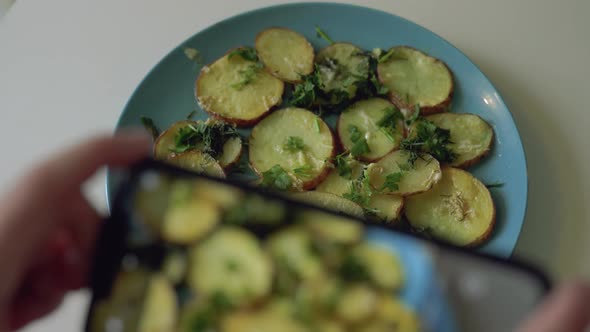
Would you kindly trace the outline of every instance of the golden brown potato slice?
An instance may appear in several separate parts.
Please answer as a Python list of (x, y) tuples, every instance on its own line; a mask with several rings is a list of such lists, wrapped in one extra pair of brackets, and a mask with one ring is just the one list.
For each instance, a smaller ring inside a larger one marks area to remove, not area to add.
[(427, 116), (426, 119), (432, 122), (437, 126), (444, 129), (450, 130), (451, 150), (456, 154), (456, 158), (450, 165), (455, 167), (466, 168), (471, 166), (477, 163), (490, 152), (493, 143), (494, 133), (492, 127), (486, 122), (478, 116), (473, 114), (443, 113)]
[(176, 146), (175, 141), (175, 137), (178, 130), (190, 124), (196, 125), (197, 121), (184, 120), (173, 123), (170, 127), (160, 134), (154, 143), (154, 158), (160, 160), (165, 160), (176, 155), (172, 151)]
[(313, 70), (314, 56), (314, 50), (311, 44), (300, 34), (292, 30), (284, 28), (270, 28), (264, 30), (258, 34), (255, 42), (255, 46), (259, 57), (265, 65), (265, 69), (273, 75), (285, 81), (293, 83), (301, 81), (301, 76), (310, 74)]
[(257, 122), (273, 107), (281, 103), (284, 86), (283, 82), (265, 71), (254, 62), (245, 59), (238, 55), (233, 56), (225, 55), (212, 64), (203, 68), (196, 84), (196, 98), (203, 109), (215, 117), (240, 126), (251, 126)]
[(333, 155), (335, 150), (333, 136), (327, 124), (316, 115), (307, 110), (299, 108), (286, 108), (274, 112), (264, 119), (253, 128), (250, 138), (249, 147), (249, 159), (254, 170), (261, 175), (276, 165), (282, 167), (293, 179), (293, 187), (297, 189), (306, 190), (313, 188), (324, 179), (328, 172), (329, 160)]
[(484, 184), (467, 172), (456, 168), (445, 168), (442, 172), (442, 179), (427, 192), (412, 196), (407, 198), (405, 213), (410, 223), (414, 227), (440, 239), (461, 246), (468, 246), (480, 244), (490, 236), (495, 222), (495, 207), (489, 191)]
[(219, 229), (208, 238), (192, 249), (191, 256), (191, 267), (188, 277), (188, 283), (195, 292), (207, 296), (218, 294), (225, 296), (232, 304), (239, 305), (251, 303), (265, 296), (271, 291), (273, 270), (270, 258), (262, 249), (258, 240), (255, 236), (241, 228), (226, 226)]
[(328, 193), (316, 191), (307, 191), (309, 192), (294, 193), (289, 195), (290, 198), (321, 207), (337, 212), (343, 213), (357, 217), (363, 217), (364, 215), (363, 209), (357, 204), (351, 201), (336, 195)]
[[(404, 134), (403, 117), (399, 111), (388, 101), (380, 98), (373, 98), (371, 99), (359, 101), (349, 107), (342, 112), (339, 118), (337, 129), (339, 139), (343, 148), (354, 153), (354, 149), (355, 143), (359, 144), (354, 135), (361, 135), (360, 139), (365, 141), (369, 151), (355, 157), (367, 161), (374, 161), (384, 156), (393, 150), (398, 148), (402, 139)], [(396, 111), (399, 115), (396, 119)]]
[(454, 86), (452, 74), (448, 67), (441, 61), (422, 52), (406, 46), (398, 46), (389, 50), (384, 60), (380, 60), (377, 69), (379, 78), (383, 85), (390, 90), (390, 100), (400, 108), (413, 110), (416, 105), (420, 106), (422, 115), (446, 111), (450, 106), (452, 99)]
[[(438, 161), (429, 155), (425, 154), (416, 160), (412, 167), (409, 163), (410, 154), (402, 149), (389, 154), (377, 162), (369, 166), (369, 171), (370, 183), (373, 188), (387, 194), (395, 194), (405, 196), (426, 191), (439, 181), (441, 176), (441, 169)], [(401, 174), (397, 182), (397, 190), (395, 186), (387, 186), (388, 178), (394, 174)]]
[(203, 173), (214, 177), (225, 178), (225, 173), (223, 169), (215, 159), (209, 155), (198, 150), (191, 150), (174, 156), (166, 160), (166, 162), (181, 168), (198, 173)]

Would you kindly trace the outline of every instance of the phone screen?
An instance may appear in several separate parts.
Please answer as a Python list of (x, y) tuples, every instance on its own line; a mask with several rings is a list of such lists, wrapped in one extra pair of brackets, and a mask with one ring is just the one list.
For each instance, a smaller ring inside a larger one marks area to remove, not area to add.
[[(248, 332), (348, 331), (355, 332), (405, 331), (510, 331), (534, 306), (547, 289), (546, 279), (536, 271), (522, 265), (484, 256), (415, 237), (384, 224), (370, 223), (354, 216), (354, 210), (340, 197), (324, 193), (284, 194), (268, 193), (243, 185), (191, 174), (155, 163), (148, 163), (136, 169), (117, 197), (111, 217), (105, 224), (99, 241), (92, 282), (93, 298), (87, 321), (86, 331), (121, 332), (125, 331)], [(329, 209), (312, 207), (318, 203)]]

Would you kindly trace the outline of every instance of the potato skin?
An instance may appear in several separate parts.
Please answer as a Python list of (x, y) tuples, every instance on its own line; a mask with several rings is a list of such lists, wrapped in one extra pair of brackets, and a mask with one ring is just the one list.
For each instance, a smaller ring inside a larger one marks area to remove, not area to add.
[[(226, 122), (237, 126), (242, 128), (247, 127), (251, 127), (257, 123), (261, 120), (271, 112), (276, 109), (276, 107), (282, 103), (282, 97), (284, 93), (284, 84), (281, 84), (280, 96), (276, 102), (272, 105), (269, 105), (268, 109), (258, 117), (250, 119), (245, 119), (234, 117), (224, 116), (213, 111), (207, 107), (200, 107), (214, 119)], [(199, 97), (202, 91), (202, 82), (204, 75), (203, 75), (205, 68), (209, 68), (213, 65), (218, 61), (227, 56), (233, 51), (243, 47), (238, 47), (231, 49), (222, 56), (217, 59), (211, 63), (203, 67), (195, 83), (195, 98), (197, 102), (200, 105)]]
[[(271, 30), (282, 30), (290, 32), (296, 34), (302, 38), (306, 41), (305, 47), (308, 52), (312, 54), (311, 61), (310, 70), (300, 73), (303, 75), (307, 75), (311, 73), (314, 69), (313, 65), (315, 61), (315, 54), (313, 46), (309, 42), (304, 36), (294, 30), (283, 27), (270, 27), (258, 33), (255, 39), (255, 47), (257, 51), (260, 49), (260, 41), (263, 36)], [(264, 69), (270, 74), (286, 82), (291, 83), (300, 83), (304, 80), (300, 79), (291, 80), (293, 79), (287, 79), (278, 75), (276, 71), (274, 71), (265, 63)], [(264, 62), (262, 58), (261, 57), (261, 61)]]
[[(401, 47), (409, 49), (418, 52), (427, 57), (434, 59), (438, 63), (442, 64), (446, 69), (451, 76), (451, 87), (446, 99), (440, 102), (439, 104), (430, 106), (421, 106), (420, 111), (421, 115), (427, 115), (439, 113), (448, 111), (450, 109), (454, 93), (455, 86), (453, 73), (447, 65), (446, 63), (439, 59), (431, 56), (413, 47), (409, 46), (401, 45), (396, 47)], [(389, 92), (388, 96), (391, 102), (399, 108), (402, 109), (408, 109), (412, 110), (414, 106), (407, 104), (401, 96), (397, 96), (394, 92)], [(377, 68), (378, 77), (379, 81), (383, 84), (384, 82), (382, 78), (383, 76), (379, 69), (379, 65)]]

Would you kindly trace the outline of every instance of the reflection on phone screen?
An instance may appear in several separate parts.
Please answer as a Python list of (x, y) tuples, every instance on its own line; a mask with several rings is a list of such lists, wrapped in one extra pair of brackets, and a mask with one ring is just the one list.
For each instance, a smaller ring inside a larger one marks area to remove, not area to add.
[[(321, 210), (203, 177), (185, 177), (155, 169), (142, 172), (127, 192), (120, 197), (112, 218), (107, 223), (100, 243), (93, 285), (94, 295), (86, 330), (115, 332), (130, 331), (257, 332), (340, 331), (363, 332), (408, 331), (496, 331), (509, 330), (536, 302), (543, 291), (543, 285), (526, 271), (450, 250), (376, 224), (368, 224), (354, 218)], [(505, 300), (511, 301), (510, 311), (506, 309)], [(502, 322), (492, 322), (500, 314)]]

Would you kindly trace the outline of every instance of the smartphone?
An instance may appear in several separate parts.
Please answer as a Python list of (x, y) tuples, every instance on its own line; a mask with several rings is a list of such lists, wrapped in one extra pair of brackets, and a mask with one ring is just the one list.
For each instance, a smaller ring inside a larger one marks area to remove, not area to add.
[(371, 222), (353, 214), (343, 198), (321, 193), (301, 195), (265, 191), (248, 185), (191, 173), (154, 161), (145, 161), (130, 171), (116, 196), (111, 215), (101, 230), (91, 279), (92, 299), (86, 323), (86, 331), (100, 332), (214, 332), (309, 332), (462, 331), (510, 331), (533, 309), (549, 288), (549, 281), (540, 271), (515, 260), (506, 260), (422, 238), (386, 223)]

